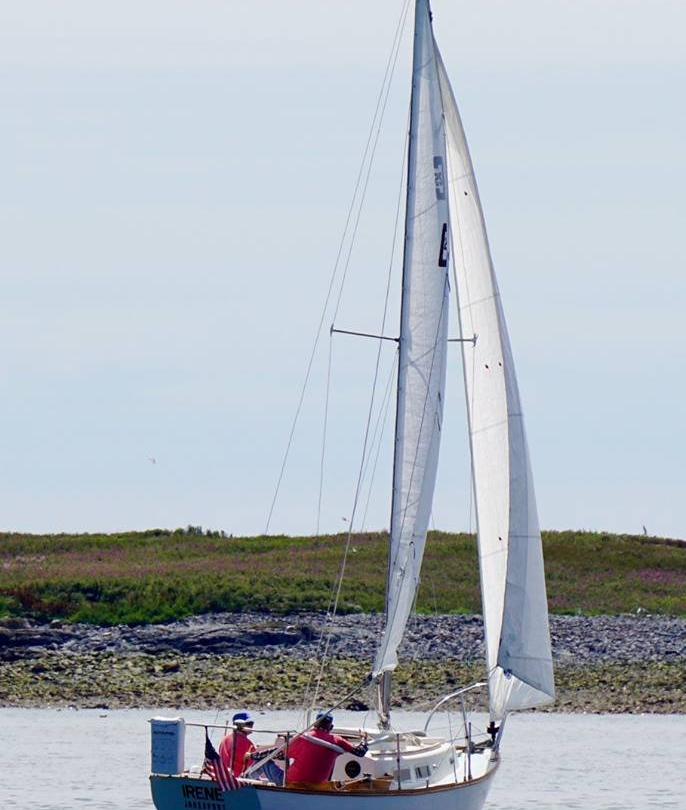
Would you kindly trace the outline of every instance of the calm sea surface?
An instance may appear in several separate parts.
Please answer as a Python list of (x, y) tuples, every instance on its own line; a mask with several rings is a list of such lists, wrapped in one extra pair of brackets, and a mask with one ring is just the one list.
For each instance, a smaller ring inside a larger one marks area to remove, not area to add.
[[(686, 809), (686, 716), (568, 715), (517, 715), (509, 719), (502, 750), (503, 760), (486, 807), (504, 810), (581, 808), (585, 810), (620, 810), (658, 808)], [(0, 709), (0, 808), (28, 810), (152, 810), (148, 787), (149, 749), (148, 717), (171, 713), (147, 710), (103, 711)], [(286, 728), (298, 725), (298, 716), (291, 712), (274, 712), (257, 716), (258, 728)], [(202, 761), (202, 738), (198, 729), (187, 730), (187, 766)], [(399, 728), (420, 728), (425, 715), (399, 711), (393, 716)], [(362, 725), (367, 715), (339, 712), (336, 721), (346, 725)], [(215, 722), (212, 713), (183, 712), (186, 721)], [(446, 718), (441, 716), (431, 730), (447, 731)], [(477, 715), (475, 727), (485, 720)], [(225, 721), (224, 712), (215, 721)]]

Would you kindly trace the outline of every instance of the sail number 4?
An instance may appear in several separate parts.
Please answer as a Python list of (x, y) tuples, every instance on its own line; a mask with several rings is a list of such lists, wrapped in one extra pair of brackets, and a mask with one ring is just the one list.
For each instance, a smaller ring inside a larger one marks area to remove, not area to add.
[[(436, 197), (438, 201), (446, 199), (446, 191), (444, 165), (444, 161), (442, 156), (438, 155), (433, 157), (434, 176)], [(448, 230), (447, 223), (443, 223), (442, 228), (438, 261), (438, 266), (442, 268), (447, 267), (449, 255), (448, 236)]]

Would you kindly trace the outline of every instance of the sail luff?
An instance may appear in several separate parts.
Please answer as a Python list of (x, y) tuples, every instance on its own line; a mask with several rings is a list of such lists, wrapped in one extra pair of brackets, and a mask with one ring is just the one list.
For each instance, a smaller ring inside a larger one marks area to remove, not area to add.
[(469, 151), (454, 97), (438, 49), (434, 42), (446, 123), (448, 182), (451, 211), (451, 237), (456, 278), (460, 328), (463, 336), (479, 335), (476, 345), (462, 343), (476, 508), (491, 712), (498, 719), (509, 711), (551, 702), (554, 692), (542, 551), (527, 442), (513, 360)]
[(448, 204), (445, 183), (445, 136), (428, 0), (416, 0), (412, 103), (408, 163), (408, 182), (405, 233), (394, 466), (393, 496), (385, 625), (373, 668), (376, 678), (393, 670), (397, 664), (397, 652), (416, 593), (432, 503), (438, 457), (445, 376), (449, 282)]
[[(418, 18), (415, 12), (413, 42), (413, 56), (409, 120), (405, 210), (404, 243), (401, 288), (400, 334), (398, 342), (399, 358), (398, 365), (400, 369), (404, 354), (403, 325), (405, 320), (407, 268), (408, 238), (407, 212), (411, 209), (412, 179), (416, 162), (415, 147), (417, 111), (416, 106), (416, 93), (415, 68), (418, 44)], [(392, 479), (392, 492), (390, 526), (387, 561), (384, 609), (384, 627), (388, 626), (393, 610), (391, 602), (391, 579), (393, 571), (394, 546), (393, 539), (397, 534), (396, 517), (398, 454), (396, 450), (399, 438), (402, 387), (399, 372), (396, 387), (396, 401)], [(380, 727), (385, 728), (389, 726), (391, 695), (391, 682), (392, 670), (374, 672), (378, 679), (378, 708)]]

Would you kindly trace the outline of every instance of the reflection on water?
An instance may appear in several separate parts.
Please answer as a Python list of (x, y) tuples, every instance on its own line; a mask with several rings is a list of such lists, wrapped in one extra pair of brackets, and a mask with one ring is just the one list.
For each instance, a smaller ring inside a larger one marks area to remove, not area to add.
[[(686, 809), (683, 755), (686, 750), (686, 718), (679, 716), (652, 716), (542, 715), (529, 714), (510, 717), (503, 744), (503, 762), (486, 805), (501, 810), (619, 810), (661, 808)], [(100, 710), (75, 711), (2, 709), (0, 713), (0, 766), (3, 776), (0, 788), (1, 810), (152, 810), (148, 789), (149, 745), (148, 718), (156, 714), (174, 715), (170, 711), (136, 710), (107, 712)], [(275, 712), (257, 716), (257, 726), (274, 728), (296, 727), (299, 718), (295, 713)], [(189, 730), (187, 765), (202, 762), (202, 737)], [(415, 728), (423, 726), (424, 715), (399, 711), (393, 717), (400, 728)], [(349, 726), (372, 721), (363, 713), (338, 712), (336, 720)], [(215, 718), (208, 713), (184, 712), (187, 721), (214, 722)], [(433, 730), (448, 730), (445, 716), (437, 719)], [(228, 712), (223, 712), (216, 722), (223, 722)], [(484, 724), (486, 718), (478, 717), (475, 725)]]

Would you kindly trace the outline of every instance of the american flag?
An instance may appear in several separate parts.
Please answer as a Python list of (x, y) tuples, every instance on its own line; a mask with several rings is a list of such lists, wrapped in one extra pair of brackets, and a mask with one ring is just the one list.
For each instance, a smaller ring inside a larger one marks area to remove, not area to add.
[(213, 779), (218, 783), (222, 791), (229, 791), (238, 789), (243, 786), (242, 782), (234, 776), (232, 772), (226, 768), (219, 755), (212, 744), (206, 728), (204, 771)]

